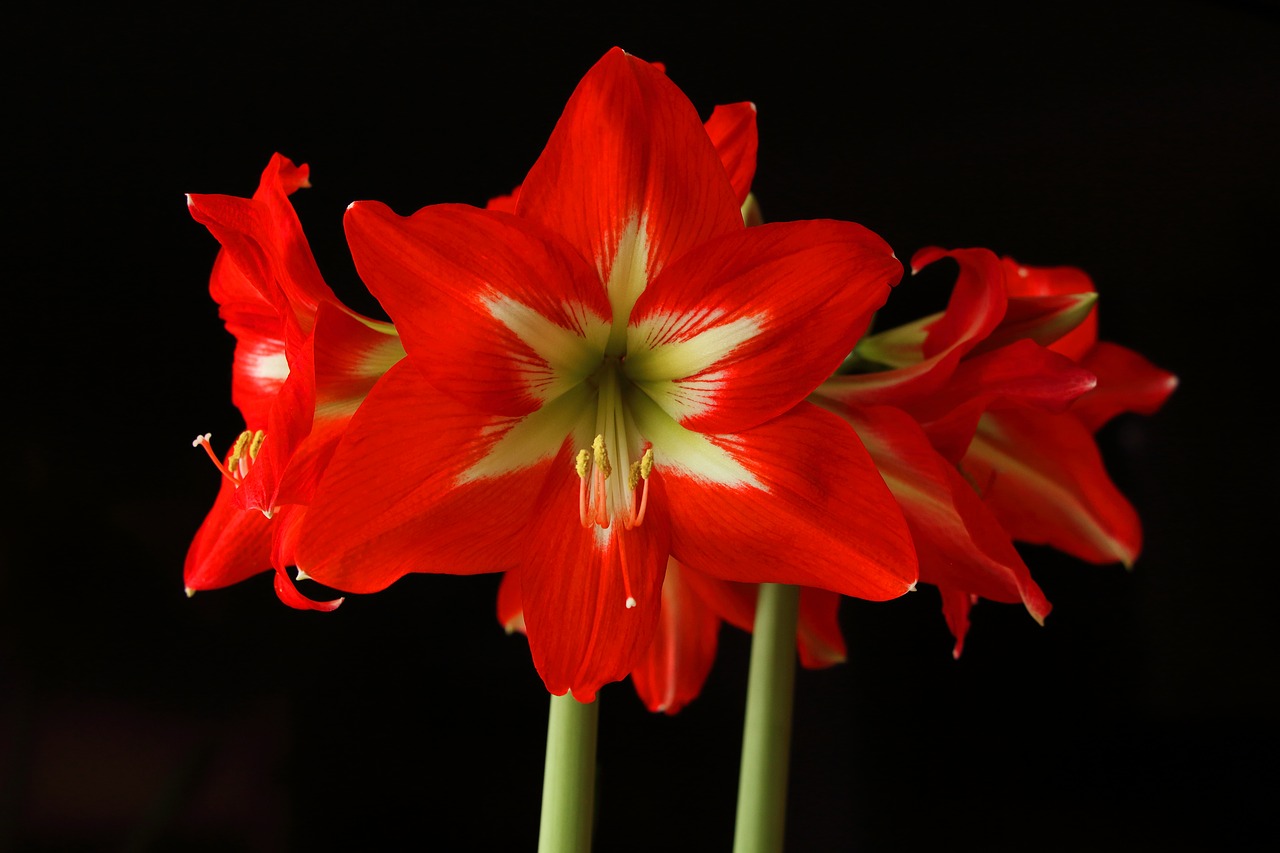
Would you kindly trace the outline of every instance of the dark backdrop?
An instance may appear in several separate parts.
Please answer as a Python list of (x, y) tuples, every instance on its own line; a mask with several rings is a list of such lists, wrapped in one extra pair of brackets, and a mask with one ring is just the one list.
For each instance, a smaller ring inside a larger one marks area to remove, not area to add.
[[(666, 67), (705, 116), (716, 102), (756, 101), (761, 139), (756, 191), (770, 219), (831, 217), (856, 220), (883, 234), (904, 258), (923, 245), (986, 246), (1029, 263), (1083, 266), (1100, 289), (1103, 336), (1140, 350), (1183, 380), (1159, 416), (1119, 418), (1099, 436), (1113, 474), (1146, 521), (1147, 547), (1133, 570), (1088, 566), (1037, 548), (1025, 555), (1056, 609), (1041, 629), (1018, 607), (983, 603), (958, 663), (931, 587), (890, 604), (845, 603), (849, 663), (798, 677), (789, 833), (791, 851), (938, 849), (953, 842), (993, 850), (1247, 849), (1276, 802), (1276, 676), (1273, 321), (1276, 225), (1280, 18), (1273, 3), (1150, 2), (1109, 4), (865, 8), (851, 3), (844, 18), (797, 3), (728, 6), (713, 16), (645, 4), (535, 12), (385, 12), (368, 3), (327, 13), (228, 6), (179, 16), (61, 10), (9, 20), (4, 38), (5, 160), (3, 509), (0, 545), (0, 848), (28, 851), (141, 850), (533, 849), (536, 834), (547, 699), (521, 638), (505, 636), (492, 615), (497, 577), (414, 576), (329, 614), (295, 613), (276, 602), (268, 576), (186, 600), (180, 576), (184, 551), (218, 487), (211, 465), (188, 443), (198, 431), (230, 439), (242, 426), (228, 398), (231, 343), (205, 290), (216, 242), (185, 213), (184, 191), (249, 194), (273, 150), (312, 165), (312, 187), (294, 199), (326, 279), (355, 308), (378, 313), (354, 275), (340, 227), (348, 201), (379, 198), (404, 213), (436, 201), (484, 202), (524, 177), (580, 76), (614, 43)], [(729, 849), (748, 638), (729, 628), (703, 696), (675, 718), (648, 715), (626, 683), (602, 692), (598, 850)]]

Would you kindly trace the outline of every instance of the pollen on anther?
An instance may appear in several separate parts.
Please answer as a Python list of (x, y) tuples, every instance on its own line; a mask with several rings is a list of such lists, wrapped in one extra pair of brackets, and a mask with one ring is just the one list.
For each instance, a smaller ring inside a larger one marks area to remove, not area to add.
[(601, 472), (602, 476), (606, 479), (611, 475), (612, 471), (607, 448), (604, 439), (603, 435), (597, 435), (594, 440), (592, 446), (594, 463)]
[(585, 479), (587, 475), (588, 469), (590, 463), (591, 455), (587, 450), (583, 449), (578, 452), (575, 461), (575, 469), (577, 474), (580, 478)]

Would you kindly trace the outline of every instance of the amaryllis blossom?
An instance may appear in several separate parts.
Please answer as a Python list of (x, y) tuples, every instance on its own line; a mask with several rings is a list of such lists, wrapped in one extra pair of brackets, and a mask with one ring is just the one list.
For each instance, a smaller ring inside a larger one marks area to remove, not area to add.
[(194, 443), (207, 451), (223, 475), (219, 495), (189, 549), (183, 576), (188, 593), (225, 586), (274, 567), (276, 591), (285, 603), (304, 609), (333, 609), (339, 602), (314, 602), (300, 595), (284, 568), (291, 563), (291, 534), (343, 429), (372, 384), (404, 354), (392, 325), (360, 316), (342, 305), (321, 277), (288, 196), (307, 184), (308, 170), (277, 154), (269, 162), (252, 199), (218, 195), (188, 195), (191, 216), (206, 225), (223, 246), (216, 257), (209, 287), (228, 330), (237, 338), (232, 373), (232, 398), (244, 417), (246, 428), (221, 459), (213, 452), (209, 434), (198, 435)]
[(1133, 563), (1141, 539), (1136, 513), (1107, 476), (1090, 430), (1118, 411), (1153, 412), (1174, 388), (1175, 379), (1130, 350), (1096, 341), (1095, 290), (1086, 275), (1072, 268), (1035, 269), (980, 249), (953, 250), (926, 249), (913, 258), (914, 270), (947, 256), (959, 263), (959, 276), (946, 312), (862, 340), (854, 361), (873, 371), (837, 376), (822, 385), (814, 399), (853, 424), (903, 508), (920, 557), (921, 580), (938, 585), (959, 655), (967, 629), (969, 609), (976, 598), (1021, 602), (1041, 622), (1050, 607), (1012, 544), (1012, 540), (1051, 544), (1090, 561)]
[(300, 568), (327, 585), (354, 592), (375, 592), (408, 572), (518, 572), (524, 622), (535, 664), (550, 692), (590, 701), (601, 685), (627, 676), (653, 641), (669, 558), (688, 570), (731, 581), (800, 583), (876, 600), (900, 595), (915, 582), (915, 557), (901, 513), (847, 424), (804, 400), (849, 351), (901, 273), (885, 242), (860, 226), (827, 220), (744, 227), (734, 183), (691, 104), (659, 70), (615, 48), (596, 64), (575, 90), (542, 155), (518, 190), (513, 213), (437, 204), (404, 218), (375, 202), (356, 203), (346, 213), (347, 235), (360, 274), (396, 324), (408, 355), (375, 386), (344, 434), (302, 524), (296, 555)]

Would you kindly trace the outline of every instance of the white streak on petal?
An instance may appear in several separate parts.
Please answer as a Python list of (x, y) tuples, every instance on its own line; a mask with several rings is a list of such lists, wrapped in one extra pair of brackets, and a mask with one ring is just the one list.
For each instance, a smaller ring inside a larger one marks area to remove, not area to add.
[(283, 350), (276, 351), (252, 351), (246, 352), (245, 365), (248, 375), (260, 381), (267, 382), (283, 382), (289, 375), (289, 367), (287, 359)]
[[(573, 435), (575, 444), (581, 444), (583, 435), (589, 434), (595, 413), (594, 392), (580, 384), (525, 417), (497, 421), (488, 428), (488, 434), (492, 441), (484, 457), (458, 476), (456, 485), (492, 477), (499, 477), (527, 468), (556, 455), (567, 437)], [(567, 465), (565, 475), (572, 476), (572, 469)]]
[[(707, 327), (724, 313), (717, 311), (699, 316), (683, 316), (655, 315), (631, 326), (626, 374), (675, 419), (682, 421), (711, 409), (728, 378), (727, 371), (712, 369), (761, 333), (765, 320), (765, 315), (754, 315)], [(685, 331), (691, 326), (702, 327), (701, 331), (689, 335)]]
[(582, 304), (564, 303), (561, 310), (572, 327), (565, 327), (535, 309), (506, 296), (493, 294), (483, 299), (485, 306), (492, 316), (510, 330), (537, 356), (537, 360), (526, 359), (518, 368), (531, 395), (541, 401), (554, 399), (582, 381), (599, 367), (601, 354), (609, 332), (609, 324), (589, 311)]
[[(712, 442), (707, 436), (682, 427), (642, 392), (631, 395), (631, 406), (638, 428), (653, 448), (655, 469), (733, 488), (747, 487), (766, 490), (765, 485), (732, 454), (720, 444)], [(726, 440), (731, 442), (733, 437), (727, 435)]]
[[(596, 259), (598, 271), (604, 281), (607, 294), (613, 311), (614, 327), (608, 343), (609, 355), (620, 355), (627, 343), (627, 323), (634, 305), (652, 277), (660, 271), (658, 263), (651, 266), (648, 233), (648, 217), (632, 214), (618, 235), (613, 256), (606, 261), (602, 256)], [(607, 280), (604, 273), (607, 267), (608, 273)]]

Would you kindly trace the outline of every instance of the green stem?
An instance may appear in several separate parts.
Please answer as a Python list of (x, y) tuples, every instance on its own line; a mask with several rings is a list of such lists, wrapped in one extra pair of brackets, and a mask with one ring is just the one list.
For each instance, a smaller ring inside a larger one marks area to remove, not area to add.
[(598, 702), (580, 703), (567, 693), (562, 696), (551, 696), (538, 849), (539, 853), (590, 853), (592, 836), (598, 715)]
[(781, 853), (783, 848), (795, 664), (795, 640), (798, 617), (799, 587), (763, 583), (759, 589), (753, 633), (733, 851), (737, 853)]

